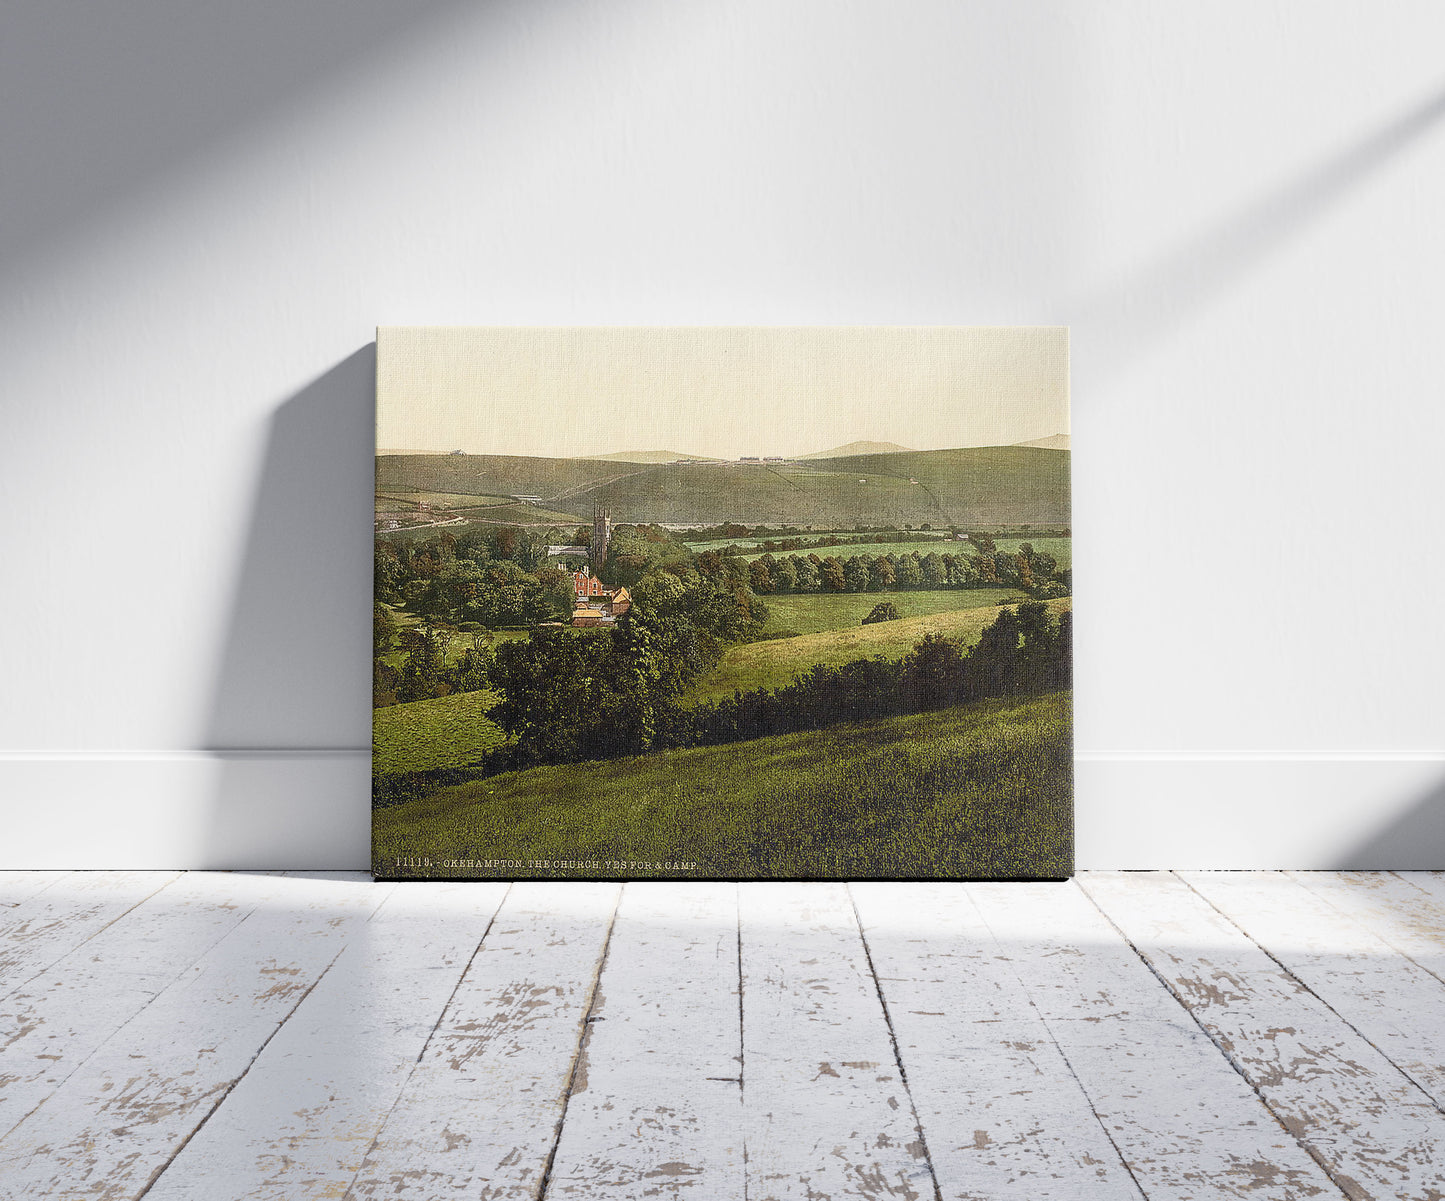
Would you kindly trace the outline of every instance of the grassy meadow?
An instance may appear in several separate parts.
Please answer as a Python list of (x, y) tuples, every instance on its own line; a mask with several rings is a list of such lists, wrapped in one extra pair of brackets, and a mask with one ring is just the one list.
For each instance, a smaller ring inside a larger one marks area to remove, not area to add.
[[(1000, 590), (977, 590), (996, 599), (986, 607), (935, 612), (866, 626), (854, 625), (791, 638), (766, 640), (733, 646), (726, 651), (718, 664), (695, 684), (683, 698), (683, 703), (711, 700), (758, 688), (780, 688), (816, 663), (837, 667), (857, 659), (879, 656), (890, 659), (903, 659), (926, 634), (935, 633), (973, 645), (983, 630), (997, 618), (997, 605), (1010, 595)], [(1048, 602), (1049, 612), (1057, 614), (1071, 608), (1071, 597)], [(888, 594), (854, 594), (868, 599), (883, 595), (897, 605), (899, 597), (936, 594)], [(818, 597), (797, 598), (811, 601)], [(970, 594), (954, 592), (954, 596)]]
[(1013, 589), (988, 589), (948, 589), (877, 593), (829, 593), (768, 595), (764, 599), (770, 615), (763, 627), (764, 635), (790, 630), (800, 635), (857, 627), (878, 603), (893, 603), (902, 619), (951, 611), (994, 607), (1026, 597)]
[[(472, 635), (468, 633), (457, 633), (452, 639), (445, 658), (445, 667), (455, 667), (460, 663), (464, 655), (472, 647)], [(524, 629), (499, 629), (489, 631), (490, 645), (494, 648), (504, 642), (516, 640), (525, 640), (531, 631)], [(386, 605), (400, 629), (417, 626), (422, 622), (418, 616), (397, 605)], [(407, 652), (399, 646), (394, 646), (381, 658), (387, 665), (399, 669), (403, 667), (407, 658)]]
[[(412, 874), (396, 860), (411, 860), (415, 873), (429, 877), (603, 876), (877, 877), (1064, 876), (1070, 874), (1072, 757), (1070, 693), (1060, 693), (860, 723), (727, 745), (660, 752), (626, 759), (527, 769), (440, 789), (427, 797), (374, 812), (373, 865), (383, 875)], [(655, 866), (679, 862), (696, 864), (689, 869)]]
[(485, 713), (500, 698), (492, 691), (458, 693), (444, 697), (375, 709), (373, 713), (373, 771), (379, 775), (466, 766), (478, 762), (485, 752), (505, 742), (503, 731), (488, 720)]

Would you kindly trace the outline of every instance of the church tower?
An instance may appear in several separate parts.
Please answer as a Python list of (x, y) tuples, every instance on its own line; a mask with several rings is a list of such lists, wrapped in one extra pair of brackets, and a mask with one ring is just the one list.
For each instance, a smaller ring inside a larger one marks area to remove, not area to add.
[(600, 574), (605, 564), (611, 528), (610, 511), (594, 504), (593, 511), (593, 531), (590, 549), (591, 569), (594, 575)]

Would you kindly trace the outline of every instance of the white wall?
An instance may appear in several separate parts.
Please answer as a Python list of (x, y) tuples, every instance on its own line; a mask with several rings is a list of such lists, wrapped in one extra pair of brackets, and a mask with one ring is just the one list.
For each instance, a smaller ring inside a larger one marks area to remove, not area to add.
[(1437, 467), (1445, 431), (1442, 245), (1445, 240), (1445, 10), (1429, 0), (1185, 3), (1150, 0), (722, 0), (521, 0), (515, 3), (133, 0), (119, 5), (10, 4), (0, 51), (0, 543), (6, 618), (0, 630), (0, 861), (5, 866), (365, 865), (371, 331), (377, 323), (1065, 323), (1073, 326), (1078, 607), (1079, 806), (1081, 866), (1445, 866), (1445, 741)]

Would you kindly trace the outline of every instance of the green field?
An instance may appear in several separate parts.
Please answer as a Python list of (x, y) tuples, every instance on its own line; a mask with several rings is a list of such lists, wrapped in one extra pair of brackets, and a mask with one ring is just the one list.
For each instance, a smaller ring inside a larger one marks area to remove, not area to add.
[[(766, 640), (730, 647), (716, 667), (700, 679), (683, 698), (685, 703), (719, 699), (739, 691), (780, 688), (815, 664), (837, 667), (854, 660), (878, 656), (894, 660), (903, 658), (926, 634), (935, 633), (972, 645), (997, 616), (997, 606), (958, 611), (950, 610), (864, 626), (852, 626), (791, 638)], [(1047, 602), (1048, 611), (1055, 614), (1071, 608), (1071, 597)], [(911, 594), (856, 594), (875, 601), (882, 595), (898, 604), (897, 598)], [(1001, 600), (1009, 595), (1003, 591), (986, 593)], [(953, 596), (971, 595), (954, 591)]]
[[(870, 543), (785, 552), (772, 552), (776, 559), (797, 555), (816, 554), (820, 557), (832, 556), (843, 559), (856, 555), (874, 557), (891, 553), (915, 552), (921, 555), (931, 551), (968, 557), (978, 553), (971, 543), (925, 532), (900, 543)], [(1071, 538), (1035, 537), (995, 538), (996, 549), (1015, 555), (1023, 543), (1028, 542), (1036, 551), (1053, 555), (1061, 569), (1071, 568)], [(768, 552), (754, 551), (737, 556), (745, 561), (750, 562)], [(926, 542), (933, 542), (932, 546), (920, 546)], [(719, 542), (717, 546), (725, 546), (727, 542)]]
[(378, 532), (376, 537), (387, 539), (426, 539), (446, 532), (457, 538), (475, 530), (486, 530), (499, 525), (526, 526), (556, 526), (567, 532), (566, 537), (579, 525), (586, 524), (576, 513), (567, 513), (526, 504), (509, 505), (471, 509), (448, 510), (448, 514), (465, 519), (461, 523), (442, 526), (413, 527)]
[[(1060, 569), (1070, 569), (1072, 564), (1071, 556), (1072, 538), (1033, 537), (1005, 538), (995, 538), (996, 549), (1012, 554), (1017, 554), (1021, 545), (1026, 542), (1030, 544), (1036, 552), (1049, 554), (1055, 558)], [(964, 543), (965, 553), (970, 554), (977, 553), (970, 544)]]
[(391, 705), (371, 712), (371, 770), (384, 777), (395, 772), (424, 772), (432, 767), (463, 767), (480, 761), (482, 755), (507, 740), (502, 731), (487, 720), (487, 712), (498, 700), (496, 692), (455, 692), (449, 697), (439, 697), (432, 701), (414, 701), (408, 705)]
[(501, 730), (486, 718), (486, 712), (499, 699), (498, 694), (486, 691), (454, 694), (450, 696), (373, 710), (373, 771), (380, 775), (476, 764), (486, 751), (506, 740)]
[(384, 494), (400, 494), (407, 491), (511, 496), (526, 493), (551, 498), (567, 490), (598, 485), (601, 481), (639, 469), (637, 465), (581, 459), (484, 455), (381, 455), (375, 461), (376, 492)]
[[(465, 652), (472, 648), (473, 638), (471, 633), (458, 633), (453, 637), (445, 659), (445, 666), (456, 666), (461, 660)], [(529, 631), (521, 629), (490, 630), (491, 644), (494, 647), (505, 641), (522, 640), (529, 636)], [(399, 627), (404, 628), (420, 624), (420, 618), (407, 610), (393, 605), (387, 605)], [(400, 669), (405, 663), (407, 652), (399, 648), (394, 648), (382, 658), (390, 666)]]
[(953, 540), (946, 534), (931, 534), (924, 532), (914, 537), (883, 543), (870, 542), (824, 547), (810, 547), (794, 551), (781, 551), (767, 552), (755, 550), (737, 556), (749, 562), (770, 552), (777, 559), (815, 554), (820, 558), (831, 556), (844, 559), (857, 555), (876, 557), (880, 555), (915, 552), (921, 555), (933, 551), (940, 553), (960, 553), (960, 548), (966, 547), (971, 554), (972, 548), (963, 543)]
[(484, 494), (405, 491), (390, 491), (377, 493), (377, 501), (399, 501), (412, 506), (425, 503), (437, 508), (471, 508), (496, 505), (510, 505), (514, 503), (512, 496)]
[[(721, 746), (662, 752), (627, 759), (531, 769), (440, 789), (427, 797), (374, 812), (373, 853), (376, 870), (390, 875), (401, 856), (431, 861), (416, 872), (431, 877), (599, 876), (887, 877), (1064, 876), (1070, 873), (1072, 753), (1070, 695), (1062, 693), (842, 726)], [(651, 864), (693, 862), (694, 868), (666, 869)], [(483, 860), (524, 861), (489, 868)], [(585, 865), (551, 867), (538, 860)]]
[(579, 514), (532, 504), (512, 504), (508, 505), (455, 510), (457, 515), (467, 518), (471, 524), (552, 525), (562, 526), (570, 531), (582, 524), (589, 524)]
[(770, 614), (763, 628), (764, 634), (789, 630), (801, 635), (858, 627), (878, 603), (891, 602), (903, 619), (945, 612), (996, 607), (1001, 603), (1027, 598), (1017, 591), (1005, 589), (942, 589), (905, 592), (827, 593), (769, 595), (763, 598)]

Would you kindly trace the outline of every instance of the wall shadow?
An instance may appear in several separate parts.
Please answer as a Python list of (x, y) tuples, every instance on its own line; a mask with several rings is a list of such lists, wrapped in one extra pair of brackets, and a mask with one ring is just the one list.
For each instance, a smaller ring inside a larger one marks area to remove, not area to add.
[(1068, 317), (1088, 336), (1076, 339), (1076, 357), (1087, 363), (1090, 380), (1100, 384), (1182, 326), (1261, 264), (1278, 254), (1441, 124), (1445, 114), (1445, 89), (1441, 87), (1416, 104), (1234, 212), (1229, 213), (1140, 268), (1067, 306)]
[(1445, 870), (1445, 764), (1441, 764), (1441, 777), (1412, 802), (1405, 814), (1343, 853), (1331, 867), (1337, 870)]
[[(271, 419), (265, 452), (201, 744), (217, 756), (219, 776), (207, 833), (206, 860), (211, 867), (363, 867), (369, 804), (366, 782), (370, 737), (370, 633), (375, 381), (375, 343), (355, 351), (282, 404)], [(278, 821), (298, 846), (336, 845), (337, 857), (326, 862), (280, 862), (258, 850), (275, 842)], [(316, 822), (336, 826), (334, 840)], [(248, 844), (257, 846), (260, 860), (247, 853)]]
[(4, 39), (0, 39), (0, 72), (9, 102), (0, 106), (0, 156), (7, 166), (0, 178), (0, 268), (67, 238), (75, 228), (157, 186), (169, 173), (289, 108), (339, 75), (416, 33), (441, 14), (464, 7), (460, 0), (328, 0), (304, 5), (283, 0), (136, 0), (122, 5), (7, 4)]

